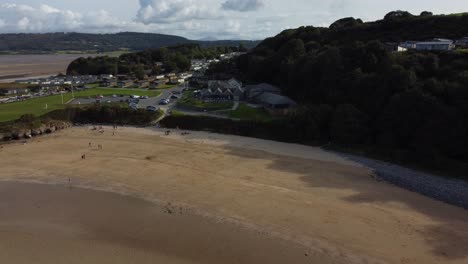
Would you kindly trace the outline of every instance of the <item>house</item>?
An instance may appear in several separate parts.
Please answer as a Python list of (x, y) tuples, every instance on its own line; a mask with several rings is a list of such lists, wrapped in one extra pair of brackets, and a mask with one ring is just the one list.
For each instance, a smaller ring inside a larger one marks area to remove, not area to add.
[(452, 40), (444, 39), (434, 39), (430, 41), (418, 42), (416, 44), (416, 50), (432, 50), (449, 51), (454, 49), (455, 47), (454, 43)]
[(258, 97), (258, 102), (262, 104), (266, 109), (276, 110), (287, 109), (297, 106), (297, 104), (291, 99), (285, 96), (273, 93), (267, 92), (265, 92)]
[(140, 81), (135, 81), (134, 83), (134, 87), (141, 88), (145, 88), (149, 86), (149, 81), (145, 80), (138, 80)]
[(245, 91), (242, 87), (242, 83), (235, 79), (231, 79), (227, 81), (214, 80), (208, 81), (208, 88), (203, 90), (201, 93), (202, 99), (227, 100), (233, 100), (237, 101), (245, 99)]
[(460, 39), (455, 42), (455, 45), (461, 47), (468, 47), (468, 37), (463, 37), (465, 38)]
[(117, 87), (122, 88), (124, 88), (132, 86), (135, 83), (131, 80), (121, 80), (117, 82)]
[(98, 77), (102, 80), (105, 79), (112, 79), (113, 77), (113, 75), (111, 74), (102, 74)]
[(416, 41), (407, 41), (399, 43), (399, 46), (403, 48), (408, 50), (412, 49), (416, 49), (416, 43), (419, 43)]
[(117, 81), (114, 79), (104, 79), (101, 83), (100, 85), (103, 87), (113, 87), (117, 86)]
[(2, 89), (1, 92), (6, 95), (11, 95), (26, 94), (30, 92), (30, 90), (26, 88), (12, 88), (8, 89), (8, 88), (6, 89)]
[(155, 89), (165, 85), (166, 84), (166, 80), (161, 80), (157, 81), (154, 81), (150, 83), (149, 84), (149, 88), (151, 89)]
[(403, 52), (408, 50), (408, 49), (403, 47), (398, 43), (388, 42), (384, 44), (386, 49), (390, 52)]
[(267, 83), (259, 83), (261, 84), (253, 85), (249, 85), (245, 87), (247, 100), (254, 102), (258, 101), (257, 99), (264, 93), (280, 94), (281, 94), (281, 90), (277, 87)]

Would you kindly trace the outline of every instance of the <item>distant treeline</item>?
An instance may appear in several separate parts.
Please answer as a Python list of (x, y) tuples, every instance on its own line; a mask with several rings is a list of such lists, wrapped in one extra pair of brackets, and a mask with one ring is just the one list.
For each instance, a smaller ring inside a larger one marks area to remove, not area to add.
[(241, 43), (248, 48), (254, 47), (259, 41), (228, 40), (212, 41), (196, 41), (177, 36), (149, 33), (140, 33), (125, 32), (113, 34), (96, 34), (74, 33), (55, 33), (33, 34), (0, 34), (0, 52), (40, 53), (63, 51), (84, 52), (102, 52), (117, 51), (123, 49), (134, 51), (138, 51), (182, 44), (198, 44), (204, 47), (231, 46), (237, 46)]
[[(221, 47), (203, 48), (196, 44), (184, 44), (175, 46), (156, 49), (150, 49), (140, 52), (124, 54), (117, 58), (108, 56), (100, 57), (80, 58), (72, 62), (67, 69), (67, 74), (92, 74), (96, 75), (101, 74), (135, 74), (138, 78), (142, 78), (145, 70), (150, 70), (152, 74), (158, 74), (167, 72), (182, 71), (187, 71), (191, 68), (191, 59), (213, 59), (222, 54), (237, 51), (247, 51), (243, 45), (236, 47)], [(162, 62), (163, 66), (156, 65), (156, 62)]]
[(387, 40), (424, 39), (434, 37), (461, 37), (468, 33), (468, 15), (432, 16), (428, 12), (421, 16), (413, 16), (405, 11), (391, 12), (384, 20), (366, 24), (351, 19), (339, 20), (329, 29), (306, 27), (286, 31), (261, 43), (246, 55), (237, 59), (237, 67), (246, 82), (267, 82), (280, 86), (283, 92), (299, 102), (302, 106), (288, 118), (294, 125), (290, 132), (298, 141), (340, 144), (375, 150), (394, 160), (412, 160), (430, 167), (447, 168), (449, 160), (464, 163), (468, 163), (468, 54), (463, 50), (448, 52), (413, 52), (391, 53), (382, 42)]

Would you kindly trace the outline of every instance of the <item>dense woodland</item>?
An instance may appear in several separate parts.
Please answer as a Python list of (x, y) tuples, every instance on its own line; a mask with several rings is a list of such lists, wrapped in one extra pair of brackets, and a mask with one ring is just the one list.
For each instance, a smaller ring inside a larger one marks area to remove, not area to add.
[(102, 52), (117, 51), (123, 49), (134, 51), (141, 51), (147, 49), (152, 49), (174, 45), (185, 44), (198, 44), (204, 47), (231, 46), (237, 46), (241, 43), (249, 48), (253, 47), (259, 42), (255, 41), (231, 40), (209, 41), (196, 41), (177, 36), (149, 33), (142, 33), (125, 32), (113, 34), (95, 34), (73, 33), (55, 33), (33, 34), (0, 34), (0, 53), (16, 52), (25, 53), (48, 53), (61, 51), (86, 52)]
[[(150, 49), (140, 52), (124, 54), (118, 58), (105, 56), (101, 57), (80, 58), (72, 62), (67, 69), (67, 74), (92, 74), (96, 75), (101, 74), (135, 74), (137, 78), (143, 78), (145, 70), (150, 70), (152, 74), (158, 74), (168, 72), (187, 71), (191, 68), (191, 59), (212, 59), (217, 57), (222, 54), (237, 51), (246, 51), (246, 48), (241, 45), (238, 47), (221, 47), (203, 48), (196, 44), (184, 44), (181, 45), (156, 49)], [(156, 62), (161, 62), (165, 65), (163, 67), (156, 65)]]
[(436, 168), (446, 168), (448, 164), (468, 162), (468, 53), (462, 50), (447, 52), (420, 52), (412, 51), (400, 53), (390, 53), (382, 42), (394, 40), (424, 39), (438, 37), (459, 37), (468, 36), (468, 15), (434, 16), (427, 12), (417, 17), (402, 11), (389, 13), (384, 20), (365, 24), (355, 19), (344, 19), (335, 23), (328, 29), (305, 27), (285, 31), (275, 37), (267, 39), (246, 55), (239, 58), (236, 64), (247, 82), (267, 82), (278, 85), (288, 95), (301, 103), (301, 107), (289, 117), (290, 131), (299, 142), (332, 143), (344, 146), (360, 146), (392, 159), (404, 162), (414, 162)]

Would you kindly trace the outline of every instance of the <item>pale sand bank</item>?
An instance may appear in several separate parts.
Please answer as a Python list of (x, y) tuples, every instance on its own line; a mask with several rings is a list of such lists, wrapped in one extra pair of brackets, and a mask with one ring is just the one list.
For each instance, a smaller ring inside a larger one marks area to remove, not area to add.
[[(187, 136), (173, 135), (169, 137), (162, 136), (162, 131), (120, 127), (115, 137), (109, 129), (102, 135), (84, 128), (73, 128), (52, 136), (36, 139), (25, 145), (7, 145), (0, 152), (0, 179), (18, 181), (67, 184), (69, 177), (74, 186), (110, 191), (141, 198), (161, 206), (169, 203), (188, 211), (193, 218), (202, 217), (223, 224), (218, 229), (238, 227), (268, 237), (275, 243), (286, 241), (292, 249), (304, 247), (306, 252), (302, 252), (299, 261), (308, 253), (307, 263), (468, 263), (468, 214), (466, 210), (445, 204), (373, 179), (369, 169), (331, 153), (315, 148), (254, 139), (197, 132)], [(239, 232), (241, 244), (251, 240), (243, 233)], [(276, 247), (265, 243), (270, 252), (278, 251)], [(94, 147), (101, 143), (104, 148), (101, 152)], [(75, 213), (80, 217), (89, 217), (87, 213)], [(29, 250), (29, 244), (24, 243), (22, 250)], [(238, 263), (260, 263), (248, 260)], [(85, 161), (80, 158), (84, 152), (87, 157)], [(93, 148), (88, 147), (89, 142), (93, 142)], [(291, 259), (290, 263), (301, 263)]]

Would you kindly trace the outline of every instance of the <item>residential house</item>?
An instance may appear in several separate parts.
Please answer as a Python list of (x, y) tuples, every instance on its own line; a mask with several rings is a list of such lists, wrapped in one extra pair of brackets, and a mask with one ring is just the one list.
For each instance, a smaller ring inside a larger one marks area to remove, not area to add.
[(30, 92), (31, 91), (27, 88), (4, 88), (6, 89), (2, 89), (1, 92), (6, 95), (15, 95), (26, 94)]
[(113, 87), (117, 86), (117, 81), (114, 79), (105, 79), (99, 84), (103, 87)]
[(408, 50), (408, 49), (403, 47), (398, 43), (388, 42), (386, 43), (385, 44), (385, 48), (390, 52), (403, 52)]
[(141, 88), (147, 88), (149, 85), (149, 81), (147, 80), (138, 80), (140, 81), (135, 81), (134, 83), (134, 87)]
[(297, 105), (293, 100), (285, 96), (273, 93), (267, 92), (266, 92), (259, 96), (258, 100), (265, 108), (274, 110), (277, 109), (287, 109), (293, 107)]
[(455, 44), (452, 40), (444, 39), (434, 39), (430, 41), (418, 42), (416, 44), (416, 50), (421, 50), (419, 51), (426, 50), (431, 50), (448, 51), (452, 50), (455, 48)]
[(242, 83), (234, 79), (230, 79), (232, 80), (224, 81), (216, 80), (208, 81), (208, 88), (204, 89), (201, 93), (201, 97), (206, 100), (206, 99), (215, 100), (233, 100), (237, 101), (245, 99), (245, 91), (242, 87)]
[(408, 50), (415, 49), (416, 49), (416, 43), (419, 43), (416, 41), (407, 41), (399, 43), (399, 46)]
[(455, 45), (461, 47), (468, 47), (468, 37), (463, 37), (465, 38), (460, 39), (455, 42)]
[(131, 86), (135, 83), (131, 80), (121, 80), (117, 82), (117, 87), (122, 88), (126, 88)]
[(151, 81), (153, 82), (149, 83), (149, 88), (151, 89), (155, 89), (159, 88), (163, 86), (167, 83), (168, 80), (164, 79), (163, 80)]
[(245, 87), (247, 100), (256, 103), (254, 102), (259, 102), (258, 98), (264, 93), (266, 93), (281, 94), (281, 90), (277, 87), (270, 84), (264, 83), (259, 83), (261, 84), (253, 85), (249, 85)]

